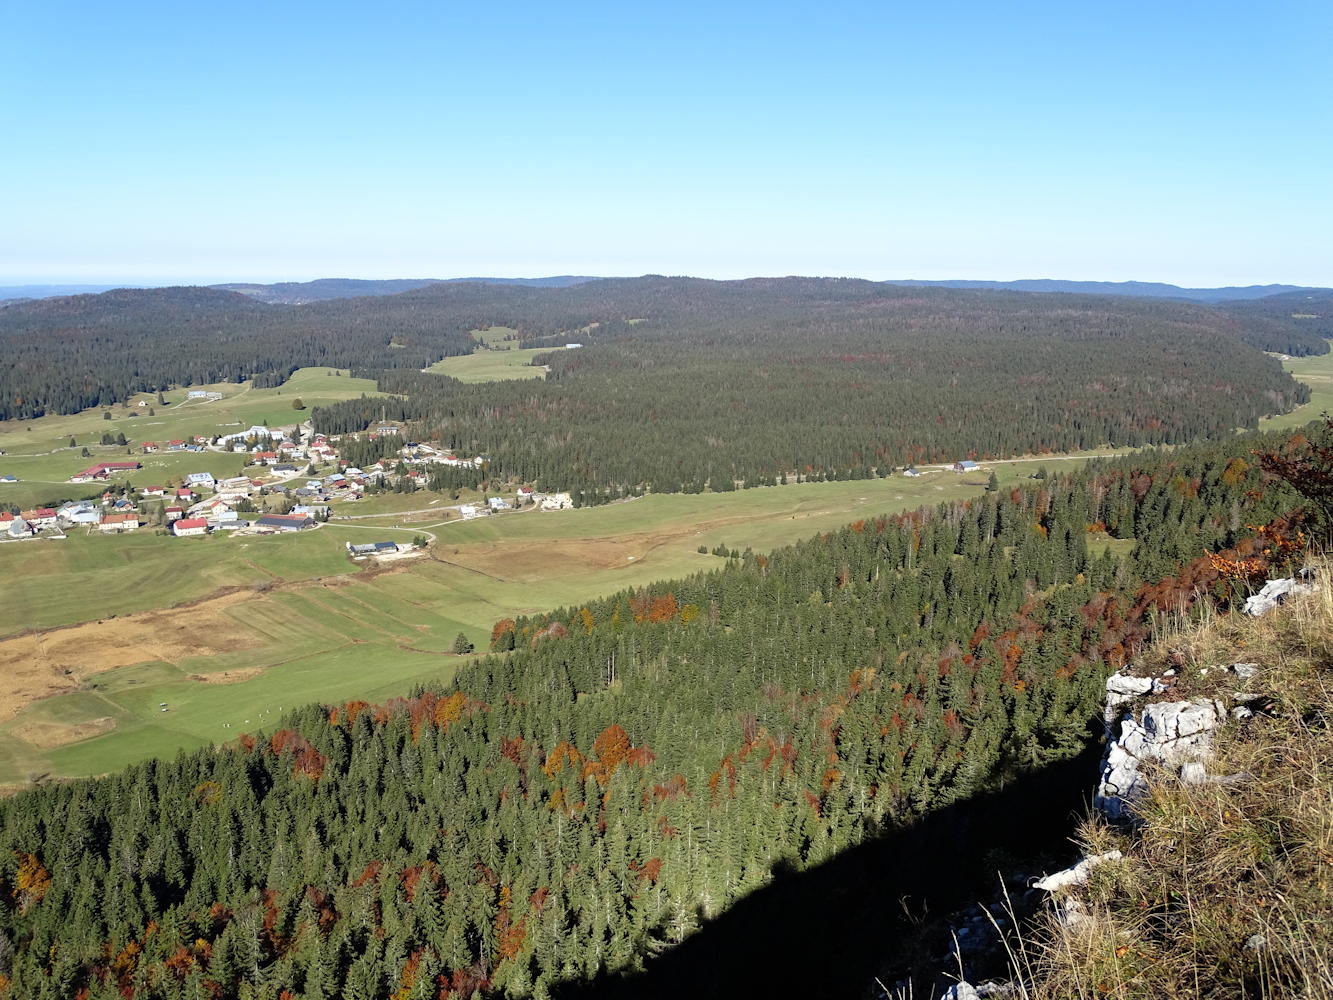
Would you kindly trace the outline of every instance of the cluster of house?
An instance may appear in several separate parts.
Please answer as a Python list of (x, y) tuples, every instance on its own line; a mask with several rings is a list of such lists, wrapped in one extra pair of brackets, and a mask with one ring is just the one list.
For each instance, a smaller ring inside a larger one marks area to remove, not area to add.
[(469, 520), (510, 509), (514, 506), (524, 506), (531, 504), (548, 511), (568, 509), (574, 507), (572, 495), (566, 492), (554, 493), (537, 493), (531, 487), (523, 486), (517, 490), (516, 499), (514, 504), (501, 497), (488, 497), (485, 504), (479, 503), (463, 504), (458, 507), (462, 519)]

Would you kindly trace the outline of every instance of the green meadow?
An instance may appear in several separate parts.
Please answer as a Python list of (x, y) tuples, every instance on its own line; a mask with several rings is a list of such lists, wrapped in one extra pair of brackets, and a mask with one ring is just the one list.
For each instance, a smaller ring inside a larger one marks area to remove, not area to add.
[(1311, 387), (1311, 400), (1290, 413), (1263, 419), (1259, 422), (1260, 430), (1272, 430), (1300, 426), (1318, 418), (1323, 411), (1333, 413), (1333, 351), (1329, 354), (1290, 359), (1282, 364), (1296, 379)]
[(537, 355), (550, 352), (550, 348), (536, 349), (479, 349), (472, 354), (449, 357), (428, 367), (427, 371), (454, 377), (465, 383), (478, 383), (511, 379), (533, 379), (546, 377), (544, 368), (532, 366), (531, 361)]

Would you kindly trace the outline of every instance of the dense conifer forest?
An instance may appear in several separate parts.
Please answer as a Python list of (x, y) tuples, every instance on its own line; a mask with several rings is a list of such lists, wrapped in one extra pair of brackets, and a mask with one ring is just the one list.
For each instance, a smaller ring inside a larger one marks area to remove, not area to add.
[[(312, 705), (290, 715), (278, 730), (99, 779), (37, 788), (0, 804), (0, 969), (10, 998), (396, 998), (548, 995), (565, 985), (638, 968), (785, 871), (807, 871), (951, 807), (964, 825), (968, 800), (1074, 756), (1085, 746), (1108, 668), (1121, 666), (1150, 630), (1154, 612), (1232, 596), (1226, 566), (1272, 550), (1295, 533), (1294, 494), (1262, 477), (1251, 450), (1265, 443), (1255, 437), (1095, 463), (1086, 470), (961, 502), (852, 525), (766, 556), (740, 554), (710, 573), (529, 619), (496, 622), (490, 655), (462, 671), (454, 685), (381, 704)], [(795, 983), (814, 983), (808, 956), (785, 955)], [(1088, 541), (1107, 535), (1138, 540), (1129, 555)]]
[[(547, 380), (466, 386), (414, 371), (361, 371), (399, 399), (350, 401), (315, 412), (316, 427), (329, 432), (355, 431), (384, 416), (411, 421), (413, 433), (465, 451), (490, 455), (492, 474), (574, 491), (580, 503), (602, 502), (641, 490), (695, 492), (761, 485), (793, 478), (864, 478), (913, 464), (1128, 445), (1171, 444), (1226, 435), (1307, 398), (1308, 390), (1280, 370), (1280, 366), (1227, 333), (1223, 314), (1201, 306), (1127, 299), (893, 288), (866, 283), (796, 279), (729, 283), (645, 279), (584, 285), (573, 292), (624, 285), (633, 305), (624, 322), (600, 324), (577, 334), (582, 350), (553, 350), (534, 359), (551, 367)], [(524, 335), (525, 347), (563, 344), (567, 334)]]
[[(608, 421), (669, 419), (722, 384), (764, 395), (794, 369), (814, 405), (849, 394), (849, 405), (885, 405), (890, 415), (944, 389), (942, 404), (927, 411), (925, 423), (997, 399), (997, 407), (977, 414), (981, 420), (1026, 417), (1039, 441), (1081, 405), (1106, 431), (1153, 440), (1152, 416), (1168, 421), (1164, 434), (1182, 433), (1176, 419), (1198, 433), (1229, 419), (1236, 427), (1291, 404), (1296, 385), (1241, 344), (1293, 353), (1323, 353), (1327, 345), (1295, 309), (1246, 303), (1233, 309), (1125, 298), (910, 288), (849, 279), (756, 279), (733, 282), (649, 277), (597, 280), (561, 288), (446, 282), (392, 294), (271, 306), (237, 292), (207, 288), (139, 289), (29, 301), (0, 309), (0, 345), (8, 363), (0, 373), (0, 420), (71, 412), (172, 386), (254, 378), (259, 386), (279, 385), (297, 366), (323, 365), (410, 373), (476, 346), (469, 331), (496, 325), (515, 328), (525, 345), (558, 346), (571, 339), (604, 346), (585, 359), (562, 359), (553, 373), (563, 383), (591, 368), (621, 380), (589, 387)], [(904, 429), (895, 427), (889, 441), (846, 441), (814, 466), (874, 465), (876, 447), (899, 448)], [(534, 404), (532, 420), (568, 421), (589, 404), (574, 389), (528, 389), (553, 395)], [(946, 430), (913, 443), (924, 450), (958, 446)], [(803, 406), (800, 420), (842, 420)], [(1032, 400), (1030, 415), (1017, 401)]]

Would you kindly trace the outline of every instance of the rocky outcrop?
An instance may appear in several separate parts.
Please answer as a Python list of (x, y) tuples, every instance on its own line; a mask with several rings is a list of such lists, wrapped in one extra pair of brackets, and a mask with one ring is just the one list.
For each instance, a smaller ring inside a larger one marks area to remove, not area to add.
[[(1211, 757), (1213, 732), (1227, 719), (1227, 707), (1218, 699), (1197, 698), (1187, 701), (1156, 702), (1143, 707), (1137, 716), (1132, 712), (1124, 713), (1109, 740), (1094, 801), (1095, 806), (1114, 821), (1130, 819), (1134, 801), (1146, 792), (1148, 780), (1145, 771), (1153, 767), (1172, 768), (1179, 774), (1187, 765), (1198, 765), (1188, 772), (1197, 779), (1198, 768)], [(1108, 712), (1112, 693), (1113, 677), (1108, 682)]]
[(1312, 593), (1317, 590), (1317, 584), (1313, 582), (1314, 572), (1311, 568), (1304, 568), (1294, 577), (1269, 580), (1259, 593), (1247, 598), (1244, 609), (1245, 614), (1256, 616), (1264, 614), (1278, 606), (1289, 597)]

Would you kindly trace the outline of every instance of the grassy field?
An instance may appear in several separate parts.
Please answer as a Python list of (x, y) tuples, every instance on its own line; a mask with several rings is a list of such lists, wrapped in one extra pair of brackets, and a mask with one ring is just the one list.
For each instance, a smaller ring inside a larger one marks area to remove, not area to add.
[(545, 369), (531, 365), (532, 359), (539, 354), (549, 353), (549, 348), (539, 349), (514, 349), (493, 350), (479, 349), (472, 354), (449, 357), (430, 366), (427, 371), (451, 376), (467, 383), (479, 383), (503, 380), (545, 378)]
[(1311, 400), (1291, 413), (1260, 420), (1260, 430), (1272, 430), (1303, 425), (1319, 417), (1320, 413), (1326, 411), (1333, 413), (1333, 353), (1322, 355), (1291, 359), (1282, 364), (1298, 380), (1311, 386)]
[[(346, 372), (325, 368), (299, 369), (288, 382), (278, 389), (254, 389), (250, 383), (190, 387), (223, 393), (224, 399), (211, 402), (186, 400), (186, 389), (165, 391), (166, 406), (158, 405), (156, 394), (146, 394), (110, 409), (112, 420), (105, 420), (101, 408), (67, 416), (47, 416), (34, 421), (0, 421), (0, 475), (13, 474), (21, 481), (16, 484), (0, 484), (0, 501), (26, 507), (101, 492), (97, 484), (70, 484), (65, 480), (77, 471), (96, 462), (137, 459), (145, 468), (125, 475), (123, 481), (141, 485), (161, 483), (164, 479), (194, 470), (234, 476), (243, 466), (242, 456), (217, 453), (159, 453), (141, 455), (139, 442), (187, 439), (197, 434), (226, 434), (251, 425), (289, 426), (308, 418), (310, 407), (377, 392), (374, 381), (348, 377)], [(123, 433), (133, 454), (126, 456), (127, 447), (97, 445), (104, 433)], [(302, 412), (291, 408), (297, 398), (306, 405)], [(93, 457), (82, 458), (81, 448), (87, 447)], [(142, 399), (148, 407), (136, 405)], [(71, 437), (77, 446), (69, 448)]]
[(64, 540), (38, 540), (0, 545), (0, 578), (22, 580), (22, 587), (11, 587), (0, 607), (0, 638), (31, 628), (45, 628), (175, 605), (197, 599), (222, 588), (331, 576), (355, 571), (357, 567), (346, 558), (346, 533), (319, 530), (297, 534), (245, 538), (221, 533), (187, 540), (161, 536), (148, 529), (125, 535), (84, 534), (85, 529), (76, 529)]

